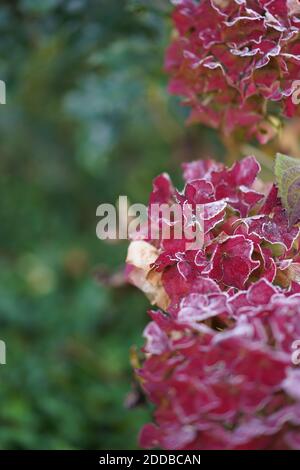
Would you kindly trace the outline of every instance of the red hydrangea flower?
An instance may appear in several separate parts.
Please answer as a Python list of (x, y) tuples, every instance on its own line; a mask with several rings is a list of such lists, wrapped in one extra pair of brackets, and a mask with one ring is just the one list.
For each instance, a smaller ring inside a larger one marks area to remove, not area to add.
[[(285, 287), (290, 287), (298, 275), (297, 270), (300, 265), (297, 258), (299, 227), (289, 226), (287, 216), (279, 201), (276, 188), (267, 189), (267, 195), (261, 194), (254, 189), (256, 178), (260, 168), (254, 157), (247, 157), (227, 169), (224, 165), (213, 162), (195, 162), (184, 165), (185, 187), (182, 192), (176, 191), (167, 175), (162, 175), (155, 179), (149, 205), (149, 219), (153, 220), (152, 205), (157, 202), (167, 203), (171, 206), (176, 202), (184, 208), (188, 203), (192, 207), (201, 204), (203, 208), (202, 219), (204, 230), (204, 241), (202, 249), (194, 250), (187, 249), (187, 239), (165, 239), (161, 237), (152, 240), (150, 232), (147, 239), (151, 253), (156, 247), (157, 255), (148, 266), (146, 275), (159, 274), (159, 280), (168, 297), (169, 311), (176, 315), (182, 297), (189, 293), (198, 292), (206, 278), (213, 283), (217, 283), (218, 289), (225, 291), (247, 288), (251, 283), (263, 278), (271, 282), (275, 281)], [(140, 288), (140, 283), (136, 283), (135, 269), (131, 262), (129, 279)], [(172, 225), (169, 221), (159, 219), (155, 221), (160, 228), (163, 224)], [(245, 204), (244, 194), (251, 194), (252, 203)]]
[[(169, 449), (300, 449), (300, 371), (291, 363), (291, 345), (300, 335), (300, 295), (295, 295), (288, 298), (283, 293), (267, 284), (263, 285), (253, 284), (250, 294), (240, 293), (241, 298), (230, 302), (215, 300), (212, 304), (211, 315), (216, 314), (215, 323), (211, 323), (211, 327), (202, 322), (208, 315), (201, 315), (209, 300), (204, 307), (202, 299), (188, 300), (190, 312), (183, 301), (177, 320), (158, 312), (151, 312), (153, 321), (146, 331), (147, 342), (145, 348), (147, 357), (141, 369), (136, 370), (147, 397), (155, 404), (154, 423), (145, 425), (141, 432), (140, 441), (142, 447), (158, 447)], [(255, 292), (262, 292), (259, 299), (269, 303), (259, 305)], [(228, 324), (220, 319), (219, 312), (228, 319)], [(237, 319), (232, 323), (232, 317)]]
[[(145, 359), (136, 373), (147, 396), (155, 406), (154, 423), (146, 425), (141, 432), (140, 442), (143, 447), (160, 447), (166, 449), (300, 449), (300, 372), (292, 361), (292, 348), (295, 341), (300, 339), (300, 291), (299, 226), (289, 226), (287, 216), (278, 198), (276, 187), (267, 185), (264, 195), (256, 192), (259, 165), (253, 157), (248, 157), (227, 169), (224, 165), (209, 161), (194, 162), (184, 165), (185, 186), (183, 191), (176, 190), (166, 174), (155, 179), (149, 205), (149, 220), (153, 221), (152, 205), (157, 202), (195, 207), (198, 203), (203, 205), (204, 241), (201, 249), (187, 249), (186, 240), (160, 237), (153, 239), (149, 233), (146, 241), (134, 240), (129, 250), (128, 265), (128, 277), (131, 282), (141, 288), (161, 310), (150, 312), (153, 321), (145, 329)], [(252, 203), (242, 204), (243, 194), (253, 194)], [(158, 216), (158, 224), (167, 223)], [(177, 223), (174, 219), (169, 225)]]
[(192, 108), (189, 120), (200, 122), (216, 128), (222, 128), (227, 135), (237, 128), (244, 128), (248, 136), (254, 135), (264, 144), (274, 133), (274, 118), (268, 119), (268, 106), (273, 109), (278, 102), (284, 115), (291, 118), (297, 111), (297, 107), (292, 103), (293, 82), (299, 79), (300, 67), (300, 6), (298, 0), (202, 0), (198, 2), (194, 0), (176, 0), (173, 19), (177, 34), (167, 51), (166, 60), (166, 69), (172, 76), (169, 86), (170, 92), (185, 98), (184, 103)]
[(211, 278), (222, 284), (239, 288), (243, 288), (251, 273), (253, 271), (259, 266), (259, 261), (252, 261), (252, 255), (254, 247), (253, 242), (241, 235), (227, 237), (229, 238), (217, 245), (211, 260), (212, 268), (209, 274)]

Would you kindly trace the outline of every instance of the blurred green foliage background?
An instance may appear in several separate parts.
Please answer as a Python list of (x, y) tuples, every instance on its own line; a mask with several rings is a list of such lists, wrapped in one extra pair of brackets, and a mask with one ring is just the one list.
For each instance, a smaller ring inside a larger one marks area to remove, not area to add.
[(111, 277), (121, 269), (126, 255), (127, 243), (107, 244), (96, 239), (96, 207), (103, 202), (114, 203), (120, 194), (126, 194), (132, 202), (147, 202), (152, 178), (161, 171), (168, 171), (178, 180), (180, 162), (185, 159), (194, 159), (217, 146), (209, 131), (184, 129), (185, 110), (166, 91), (167, 79), (163, 71), (163, 54), (170, 35), (169, 0), (8, 0), (0, 2), (0, 78), (7, 84), (7, 104), (0, 107), (0, 337), (7, 345), (7, 365), (0, 367), (0, 449), (136, 449), (138, 430), (149, 418), (150, 410), (145, 405), (129, 409), (124, 406), (125, 397), (131, 390), (132, 373), (129, 358), (130, 346), (142, 344), (142, 332), (147, 320), (148, 302), (141, 293), (128, 286), (108, 287)]

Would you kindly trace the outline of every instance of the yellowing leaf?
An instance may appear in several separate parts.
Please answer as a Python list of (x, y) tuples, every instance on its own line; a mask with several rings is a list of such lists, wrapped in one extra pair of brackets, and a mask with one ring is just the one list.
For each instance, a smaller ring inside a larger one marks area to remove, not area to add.
[(281, 200), (283, 207), (286, 209), (290, 225), (294, 225), (300, 221), (300, 160), (278, 153), (276, 157), (275, 166), (275, 174)]

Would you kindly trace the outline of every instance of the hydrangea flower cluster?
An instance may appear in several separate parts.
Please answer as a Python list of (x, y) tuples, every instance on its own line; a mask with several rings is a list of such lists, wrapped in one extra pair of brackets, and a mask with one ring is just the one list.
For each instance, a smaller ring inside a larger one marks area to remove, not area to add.
[(300, 449), (300, 370), (291, 360), (293, 342), (300, 339), (300, 283), (299, 228), (291, 225), (277, 195), (277, 187), (264, 184), (256, 178), (260, 168), (254, 157), (247, 157), (229, 169), (222, 164), (211, 161), (201, 161), (184, 164), (185, 188), (180, 192), (174, 188), (168, 176), (164, 174), (155, 179), (149, 205), (149, 218), (152, 203), (204, 204), (204, 244), (201, 250), (185, 250), (185, 240), (167, 239), (133, 240), (129, 248), (127, 273), (129, 280), (143, 290), (160, 310), (150, 312), (153, 321), (145, 329), (146, 344), (144, 350), (145, 359), (136, 372), (145, 393), (155, 405), (154, 423), (143, 427), (140, 440), (142, 446), (172, 449)]
[[(147, 424), (141, 432), (141, 445), (147, 447), (159, 447), (169, 449), (300, 449), (300, 371), (291, 367), (290, 342), (300, 334), (300, 294), (295, 294), (288, 298), (264, 280), (254, 283), (247, 293), (243, 291), (231, 299), (223, 295), (223, 301), (213, 301), (214, 307), (211, 311), (212, 319), (220, 325), (215, 329), (200, 322), (205, 316), (198, 297), (184, 299), (178, 319), (152, 312), (153, 321), (145, 331), (147, 342), (145, 350), (148, 357), (139, 373), (146, 393), (156, 406), (155, 416), (156, 424)], [(227, 322), (233, 324), (224, 329), (221, 325)]]
[(170, 93), (185, 97), (185, 103), (192, 108), (189, 120), (203, 123), (216, 128), (221, 128), (227, 135), (234, 130), (243, 128), (248, 137), (255, 135), (262, 144), (274, 136), (275, 122), (273, 111), (280, 109), (286, 117), (293, 117), (298, 109), (292, 102), (293, 82), (299, 80), (300, 68), (300, 2), (296, 0), (200, 0), (173, 0), (176, 6), (172, 16), (177, 34), (167, 51), (165, 66), (172, 77), (169, 86)]

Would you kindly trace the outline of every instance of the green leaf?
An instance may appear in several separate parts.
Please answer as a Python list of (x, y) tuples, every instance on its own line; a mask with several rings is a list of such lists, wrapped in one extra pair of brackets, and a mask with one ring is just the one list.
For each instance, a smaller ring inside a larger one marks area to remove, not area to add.
[(290, 225), (294, 225), (300, 221), (300, 160), (278, 153), (276, 156), (275, 169), (276, 182), (278, 186), (280, 198), (283, 206), (286, 210), (288, 215)]

